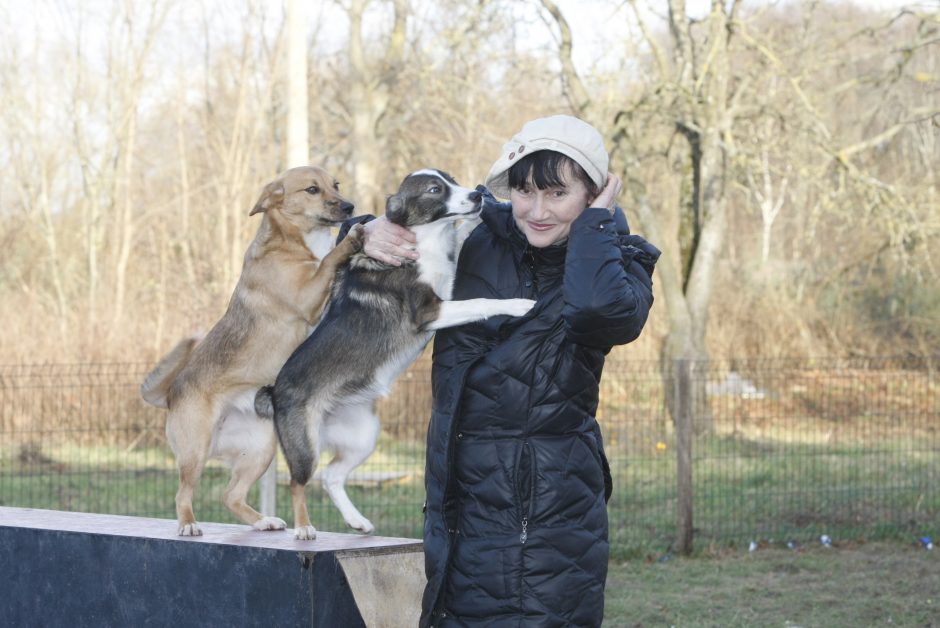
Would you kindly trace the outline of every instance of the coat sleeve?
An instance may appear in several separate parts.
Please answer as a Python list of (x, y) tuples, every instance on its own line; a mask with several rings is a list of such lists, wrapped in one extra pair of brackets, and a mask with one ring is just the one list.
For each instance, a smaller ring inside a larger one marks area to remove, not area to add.
[(652, 280), (653, 269), (660, 254), (659, 250), (639, 236), (630, 235), (622, 211), (618, 209), (613, 217), (606, 208), (588, 208), (572, 223), (565, 265), (564, 282), (564, 308), (562, 314), (569, 338), (574, 342), (592, 347), (606, 349), (616, 345), (629, 343), (638, 337), (645, 324), (653, 301)]
[(357, 224), (365, 224), (377, 218), (373, 215), (363, 214), (365, 215), (356, 216), (346, 220), (341, 223), (338, 235), (336, 240), (336, 244), (339, 244), (347, 235), (350, 229)]

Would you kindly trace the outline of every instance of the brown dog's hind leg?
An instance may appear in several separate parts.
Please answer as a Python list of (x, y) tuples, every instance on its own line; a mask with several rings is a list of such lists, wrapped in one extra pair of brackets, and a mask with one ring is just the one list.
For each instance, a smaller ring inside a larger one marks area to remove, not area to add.
[(252, 459), (246, 456), (242, 459), (242, 463), (233, 466), (230, 481), (223, 495), (223, 501), (227, 508), (242, 521), (258, 530), (286, 530), (286, 523), (281, 519), (275, 516), (266, 516), (258, 512), (247, 503), (247, 495), (250, 489), (263, 474), (270, 462), (270, 458)]
[(178, 525), (178, 535), (183, 536), (201, 536), (202, 532), (195, 520), (192, 503), (195, 486), (201, 474), (203, 464), (197, 469), (191, 465), (179, 468), (179, 486), (176, 496), (176, 506)]
[(227, 409), (223, 420), (216, 429), (212, 455), (225, 461), (232, 471), (230, 481), (223, 495), (223, 504), (242, 521), (259, 530), (281, 530), (286, 528), (285, 522), (274, 516), (264, 516), (249, 505), (246, 500), (249, 490), (263, 474), (274, 457), (277, 445), (273, 422), (267, 419), (260, 419), (253, 413), (236, 408)]
[(196, 401), (184, 402), (171, 410), (168, 416), (166, 432), (168, 440), (175, 454), (179, 473), (179, 487), (176, 496), (176, 508), (178, 523), (178, 534), (182, 536), (201, 536), (202, 532), (196, 523), (192, 505), (193, 495), (202, 473), (209, 454), (213, 426), (216, 409), (209, 404)]

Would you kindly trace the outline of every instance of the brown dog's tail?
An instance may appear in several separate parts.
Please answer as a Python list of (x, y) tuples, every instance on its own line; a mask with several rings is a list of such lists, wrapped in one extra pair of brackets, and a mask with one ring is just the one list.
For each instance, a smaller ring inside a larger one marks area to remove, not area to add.
[(182, 340), (168, 353), (146, 377), (140, 387), (140, 393), (145, 402), (159, 408), (168, 408), (168, 395), (170, 387), (179, 373), (188, 362), (188, 358), (203, 336), (197, 335)]

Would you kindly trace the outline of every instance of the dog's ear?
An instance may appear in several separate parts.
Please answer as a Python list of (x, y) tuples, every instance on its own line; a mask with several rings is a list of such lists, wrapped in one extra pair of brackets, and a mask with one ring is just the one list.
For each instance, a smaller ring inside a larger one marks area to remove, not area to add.
[(273, 206), (283, 201), (285, 193), (283, 183), (276, 181), (266, 185), (259, 199), (249, 214), (250, 216), (260, 212), (266, 212)]
[(404, 226), (405, 221), (404, 204), (402, 199), (398, 194), (387, 196), (385, 214), (387, 219), (391, 222)]

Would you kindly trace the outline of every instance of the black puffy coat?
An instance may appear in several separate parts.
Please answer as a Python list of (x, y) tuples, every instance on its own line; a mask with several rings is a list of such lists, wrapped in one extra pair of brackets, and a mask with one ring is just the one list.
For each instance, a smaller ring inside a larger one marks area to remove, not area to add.
[(589, 208), (573, 223), (567, 242), (542, 249), (530, 248), (513, 221), (510, 206), (486, 202), (482, 223), (467, 240), (460, 255), (453, 299), (527, 297), (538, 302), (524, 318), (501, 317), (436, 332), (433, 356), (433, 410), (427, 440), (425, 545), (427, 583), (423, 603), (421, 626), (600, 626), (608, 559), (608, 527), (606, 501), (610, 494), (610, 476), (595, 415), (604, 357), (612, 346), (633, 341), (643, 328), (652, 303), (651, 276), (659, 251), (638, 236), (630, 236), (621, 210), (613, 219), (605, 208)]

